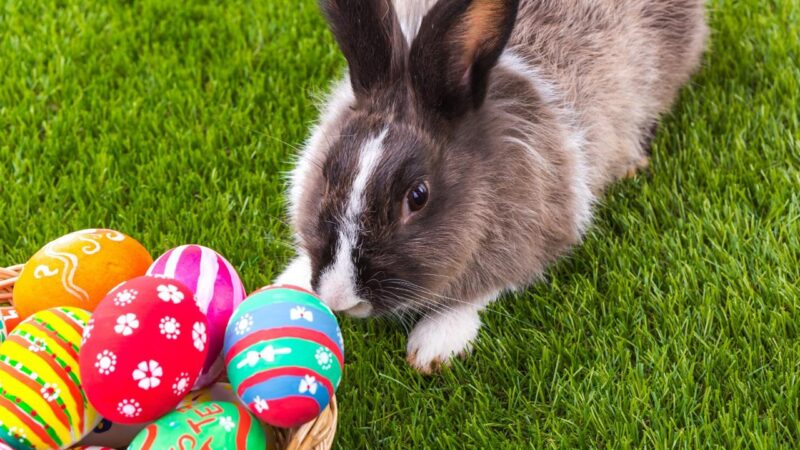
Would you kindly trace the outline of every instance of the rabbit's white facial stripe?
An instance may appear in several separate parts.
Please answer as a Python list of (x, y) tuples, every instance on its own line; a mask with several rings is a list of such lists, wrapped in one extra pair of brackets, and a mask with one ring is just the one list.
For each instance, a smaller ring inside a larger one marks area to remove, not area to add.
[(333, 262), (329, 267), (324, 270), (320, 278), (319, 291), (321, 297), (333, 310), (342, 310), (357, 316), (368, 316), (372, 307), (358, 296), (356, 291), (357, 275), (352, 255), (357, 243), (359, 229), (358, 225), (365, 206), (365, 189), (369, 181), (373, 176), (384, 152), (383, 144), (388, 130), (384, 130), (377, 136), (367, 141), (361, 150), (357, 173), (352, 186), (344, 216), (339, 224), (338, 242)]
[(368, 181), (371, 179), (379, 163), (384, 152), (383, 143), (388, 132), (385, 128), (378, 136), (368, 141), (363, 147), (359, 159), (359, 165), (357, 174), (352, 187), (346, 212), (347, 217), (346, 220), (350, 221), (354, 224), (363, 211), (364, 203), (364, 191)]

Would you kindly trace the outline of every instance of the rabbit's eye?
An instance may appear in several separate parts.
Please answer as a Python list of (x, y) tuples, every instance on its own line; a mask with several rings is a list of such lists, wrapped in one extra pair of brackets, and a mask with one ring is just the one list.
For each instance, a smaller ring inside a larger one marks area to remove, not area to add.
[(406, 197), (407, 205), (410, 212), (416, 212), (424, 208), (428, 201), (429, 197), (428, 185), (424, 182), (421, 182), (409, 191)]

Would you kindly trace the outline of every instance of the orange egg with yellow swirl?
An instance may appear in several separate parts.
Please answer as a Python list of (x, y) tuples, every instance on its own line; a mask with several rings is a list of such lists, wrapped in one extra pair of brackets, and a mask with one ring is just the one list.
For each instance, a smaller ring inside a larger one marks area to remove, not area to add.
[(13, 303), (22, 319), (36, 312), (58, 306), (70, 306), (92, 311), (107, 293), (120, 283), (145, 274), (153, 260), (148, 251), (136, 240), (120, 232), (108, 229), (89, 229), (71, 233), (49, 243), (36, 253), (26, 264), (13, 290)]

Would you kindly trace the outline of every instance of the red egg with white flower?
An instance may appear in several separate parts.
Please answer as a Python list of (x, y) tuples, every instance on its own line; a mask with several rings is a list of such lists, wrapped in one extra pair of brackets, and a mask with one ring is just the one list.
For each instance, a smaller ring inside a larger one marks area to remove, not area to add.
[(152, 421), (174, 409), (194, 384), (201, 370), (208, 351), (208, 326), (206, 318), (197, 305), (191, 292), (186, 286), (175, 280), (143, 276), (128, 281), (115, 288), (100, 302), (84, 332), (84, 341), (80, 354), (80, 368), (86, 394), (91, 403), (103, 417), (117, 423), (132, 424)]

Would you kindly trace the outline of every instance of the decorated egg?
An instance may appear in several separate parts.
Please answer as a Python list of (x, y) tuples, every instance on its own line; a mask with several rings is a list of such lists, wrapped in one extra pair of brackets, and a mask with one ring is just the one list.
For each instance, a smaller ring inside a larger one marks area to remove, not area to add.
[(92, 311), (109, 290), (120, 283), (145, 273), (152, 260), (146, 249), (137, 241), (119, 232), (105, 229), (92, 229), (71, 233), (47, 244), (29, 260), (22, 271), (13, 291), (13, 303), (21, 317), (26, 317), (37, 311), (59, 306), (73, 306)]
[(338, 322), (329, 308), (311, 292), (289, 286), (269, 286), (251, 295), (236, 309), (226, 330), (224, 353), (229, 378), (238, 396), (261, 420), (278, 427), (294, 427), (314, 419), (329, 403), (341, 379), (344, 361), (344, 347)]
[(172, 412), (146, 427), (134, 440), (128, 448), (130, 450), (158, 450), (172, 448), (222, 449), (229, 450), (264, 450), (267, 446), (266, 434), (258, 421), (243, 405), (225, 402), (204, 402)]
[(0, 306), (0, 343), (2, 343), (19, 323), (21, 320), (15, 308), (11, 306)]
[(197, 245), (185, 245), (170, 250), (158, 258), (147, 271), (147, 275), (160, 275), (180, 281), (194, 293), (198, 306), (206, 314), (208, 321), (209, 352), (202, 371), (194, 388), (206, 386), (216, 381), (224, 367), (221, 354), (224, 340), (225, 329), (233, 311), (246, 297), (245, 289), (234, 267), (223, 257), (211, 249)]
[[(81, 441), (80, 444), (105, 446), (116, 448), (127, 447), (136, 436), (140, 432), (144, 429), (147, 424), (141, 424), (129, 425), (114, 423), (104, 418), (92, 432)], [(230, 384), (226, 383), (216, 383), (205, 388), (191, 392), (179, 403), (178, 408), (190, 407), (198, 403), (212, 401), (224, 401), (236, 403), (239, 401)]]
[(77, 446), (72, 448), (72, 450), (115, 450), (111, 448), (110, 447), (96, 446)]
[(85, 310), (69, 307), (62, 307), (41, 311), (31, 316), (17, 326), (0, 348), (0, 440), (16, 450), (41, 449), (65, 449), (76, 443), (97, 424), (99, 417), (82, 392), (82, 381), (78, 366), (81, 335), (91, 315)]
[(143, 276), (128, 281), (110, 291), (98, 306), (84, 334), (84, 343), (80, 357), (80, 370), (85, 382), (84, 386), (87, 396), (103, 417), (117, 423), (131, 424), (151, 421), (174, 409), (196, 381), (208, 351), (207, 320), (195, 303), (191, 291), (179, 281)]

